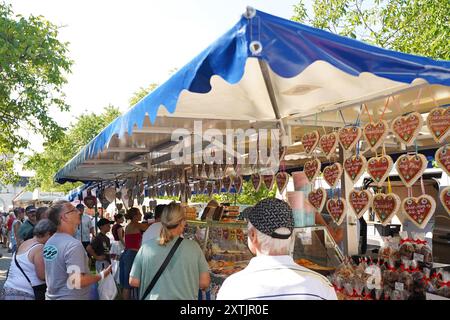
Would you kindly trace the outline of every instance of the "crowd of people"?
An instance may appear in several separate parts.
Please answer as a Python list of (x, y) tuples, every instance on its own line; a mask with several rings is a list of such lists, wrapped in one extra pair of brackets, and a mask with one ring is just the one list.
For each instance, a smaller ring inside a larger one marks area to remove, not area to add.
[[(125, 300), (134, 299), (197, 300), (200, 290), (208, 289), (211, 281), (208, 263), (197, 241), (185, 239), (183, 235), (187, 221), (184, 209), (178, 202), (157, 206), (150, 221), (146, 215), (142, 221), (142, 213), (138, 208), (132, 207), (124, 214), (118, 213), (111, 222), (108, 218), (93, 219), (86, 211), (83, 204), (74, 205), (68, 201), (59, 200), (47, 208), (37, 208), (30, 206), (24, 209), (18, 208), (1, 220), (3, 246), (11, 248), (13, 256), (7, 279), (0, 295), (4, 300), (49, 300), (72, 299), (83, 300), (94, 299), (96, 285), (102, 280), (112, 276), (120, 289), (120, 297)], [(293, 215), (289, 204), (271, 197), (246, 210), (245, 217), (248, 223), (248, 247), (255, 256), (245, 269), (227, 278), (218, 292), (217, 299), (337, 299), (332, 286), (326, 278), (295, 263), (289, 253), (289, 245), (293, 229)]]

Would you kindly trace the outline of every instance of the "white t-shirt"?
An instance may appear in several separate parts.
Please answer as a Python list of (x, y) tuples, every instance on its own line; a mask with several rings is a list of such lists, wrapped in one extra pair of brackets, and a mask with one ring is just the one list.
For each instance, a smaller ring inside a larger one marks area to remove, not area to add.
[[(90, 242), (90, 229), (93, 228), (95, 223), (93, 218), (87, 214), (83, 214), (82, 217), (81, 223), (77, 228), (77, 230), (75, 234), (75, 238), (83, 242)], [(81, 238), (82, 235), (82, 240)]]
[(217, 300), (325, 300), (337, 300), (337, 296), (333, 287), (327, 278), (315, 272), (301, 266), (295, 263), (291, 256), (285, 255), (281, 256), (259, 256), (252, 258), (248, 266), (243, 270), (232, 275), (225, 280), (218, 293)]
[(143, 235), (142, 242), (143, 243), (149, 240), (157, 238), (161, 235), (160, 234), (162, 226), (161, 222), (157, 222), (150, 225), (150, 226), (144, 233)]

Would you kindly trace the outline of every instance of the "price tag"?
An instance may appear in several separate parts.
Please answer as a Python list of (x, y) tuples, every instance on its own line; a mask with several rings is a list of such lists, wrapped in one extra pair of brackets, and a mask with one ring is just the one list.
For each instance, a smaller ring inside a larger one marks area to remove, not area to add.
[(301, 241), (303, 245), (312, 245), (312, 234), (311, 229), (307, 229), (305, 230), (301, 230), (303, 231), (299, 232), (297, 236)]
[(403, 291), (404, 289), (404, 284), (399, 282), (395, 282), (395, 290), (399, 291)]
[(416, 253), (414, 253), (413, 258), (413, 260), (415, 260), (419, 262), (423, 262), (424, 260), (424, 255)]

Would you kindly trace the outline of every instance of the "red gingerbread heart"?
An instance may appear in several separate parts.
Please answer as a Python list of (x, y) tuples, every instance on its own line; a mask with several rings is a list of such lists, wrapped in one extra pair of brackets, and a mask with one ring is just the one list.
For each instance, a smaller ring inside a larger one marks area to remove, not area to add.
[(275, 179), (274, 175), (263, 175), (262, 177), (265, 185), (268, 190), (272, 190), (272, 189)]
[(329, 213), (334, 222), (338, 225), (342, 223), (344, 219), (346, 214), (346, 210), (345, 199), (341, 198), (337, 198), (339, 199), (332, 199), (328, 200), (326, 206)]
[(353, 183), (356, 183), (360, 177), (361, 177), (365, 170), (367, 163), (367, 161), (365, 157), (361, 155), (356, 156), (356, 155), (345, 160), (343, 166), (346, 173)]
[(443, 206), (449, 215), (450, 215), (450, 186), (448, 186), (441, 191), (440, 195), (440, 199)]
[(394, 119), (392, 123), (392, 130), (395, 136), (403, 143), (407, 145), (411, 145), (414, 141), (423, 125), (423, 120), (419, 112), (414, 112), (410, 114), (405, 116), (400, 116)]
[(221, 179), (218, 179), (214, 181), (214, 185), (215, 193), (220, 194), (222, 191), (222, 183)]
[(450, 174), (450, 150), (447, 146), (443, 146), (437, 150), (435, 154), (435, 159), (440, 168), (445, 171), (449, 176)]
[(368, 160), (367, 169), (368, 174), (370, 175), (377, 186), (382, 186), (383, 183), (388, 176), (393, 166), (392, 158), (388, 154), (380, 157), (374, 157)]
[(235, 188), (236, 193), (240, 193), (241, 192), (243, 180), (242, 176), (235, 176), (233, 180), (233, 184)]
[(302, 138), (302, 143), (305, 153), (309, 155), (310, 154), (313, 152), (319, 142), (320, 136), (317, 130), (304, 134)]
[(395, 194), (391, 193), (385, 194), (381, 193), (377, 194), (373, 197), (372, 204), (372, 208), (375, 213), (377, 217), (381, 222), (382, 225), (385, 226), (390, 222), (393, 217), (398, 211), (400, 207), (401, 201), (399, 197)]
[(338, 143), (338, 138), (336, 132), (332, 132), (321, 137), (319, 143), (322, 150), (328, 158), (333, 151), (335, 151)]
[(418, 228), (423, 229), (427, 224), (434, 213), (435, 212), (436, 204), (435, 200), (431, 196), (427, 195), (423, 195), (419, 197), (408, 197), (403, 200), (402, 204), (402, 208), (403, 212)]
[(362, 132), (360, 128), (355, 126), (351, 126), (353, 127), (346, 127), (339, 129), (338, 134), (339, 141), (344, 150), (347, 151), (351, 150), (354, 147), (361, 137)]
[(279, 172), (276, 176), (276, 181), (277, 187), (280, 193), (283, 193), (287, 185), (289, 178), (289, 174), (285, 172)]
[(211, 182), (207, 183), (207, 184), (206, 188), (208, 196), (211, 197), (214, 190), (214, 187), (212, 182)]
[(309, 181), (312, 182), (320, 173), (321, 162), (317, 159), (311, 159), (313, 160), (306, 161), (304, 167), (304, 172)]
[(225, 176), (222, 178), (222, 182), (223, 186), (228, 194), (229, 191), (230, 192), (232, 181), (230, 177), (229, 176)]
[(348, 200), (350, 207), (358, 219), (362, 217), (365, 212), (367, 211), (370, 206), (372, 199), (372, 193), (366, 190), (358, 191), (354, 189), (350, 192)]
[(260, 174), (256, 173), (255, 173), (251, 175), (251, 179), (253, 187), (256, 192), (258, 191), (261, 185), (261, 178)]
[(331, 188), (335, 188), (342, 174), (342, 167), (340, 163), (335, 163), (333, 164), (328, 166), (324, 168), (323, 174), (324, 180), (328, 183)]
[(396, 169), (400, 177), (403, 182), (407, 187), (411, 187), (418, 180), (425, 170), (427, 166), (427, 160), (425, 156), (421, 154), (416, 154), (414, 155), (403, 155), (398, 158), (396, 164)]
[(371, 122), (365, 125), (363, 130), (364, 136), (369, 145), (371, 149), (371, 150), (375, 151), (383, 142), (388, 133), (388, 125), (386, 121), (382, 120), (379, 121), (375, 123)]
[(308, 195), (308, 202), (319, 212), (321, 212), (324, 205), (326, 201), (326, 192), (324, 188), (320, 187), (318, 189), (314, 190), (311, 191)]
[(199, 183), (199, 193), (204, 193), (207, 183), (205, 179), (201, 179)]
[(436, 142), (441, 143), (443, 142), (450, 132), (449, 127), (450, 129), (450, 108), (435, 108), (429, 112), (427, 119), (427, 125), (429, 130)]

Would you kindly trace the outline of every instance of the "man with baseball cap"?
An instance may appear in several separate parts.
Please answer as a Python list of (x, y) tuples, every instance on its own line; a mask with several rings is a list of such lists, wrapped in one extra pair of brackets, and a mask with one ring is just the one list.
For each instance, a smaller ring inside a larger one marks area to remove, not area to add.
[(110, 252), (111, 248), (111, 244), (110, 239), (106, 234), (111, 230), (111, 226), (114, 222), (104, 218), (100, 218), (97, 223), (97, 228), (101, 231), (93, 239), (91, 243), (86, 248), (87, 252), (96, 260), (96, 268), (97, 272), (100, 272), (111, 264)]
[(217, 300), (275, 299), (318, 300), (336, 300), (337, 296), (330, 282), (323, 276), (297, 264), (289, 254), (294, 224), (292, 209), (286, 202), (272, 197), (261, 201), (250, 209), (246, 210), (246, 218), (248, 222), (248, 245), (250, 250), (256, 257), (252, 258), (248, 266), (243, 270), (232, 275), (225, 280), (218, 293)]
[(35, 224), (37, 223), (36, 218), (36, 214), (37, 210), (34, 205), (26, 206), (25, 213), (27, 217), (27, 218), (25, 222), (23, 222), (19, 229), (19, 237), (21, 241), (25, 241), (30, 239), (33, 238), (33, 232)]

